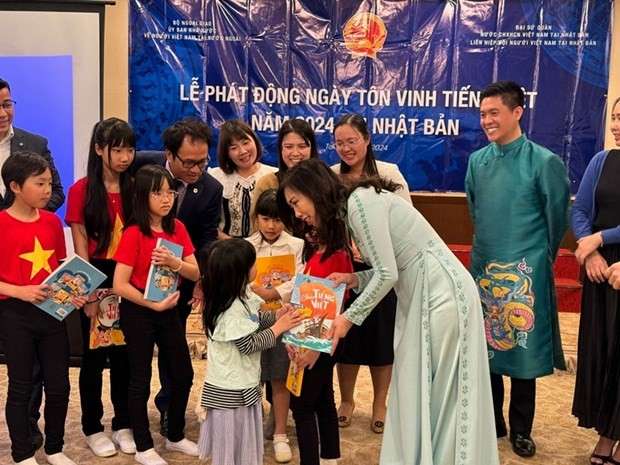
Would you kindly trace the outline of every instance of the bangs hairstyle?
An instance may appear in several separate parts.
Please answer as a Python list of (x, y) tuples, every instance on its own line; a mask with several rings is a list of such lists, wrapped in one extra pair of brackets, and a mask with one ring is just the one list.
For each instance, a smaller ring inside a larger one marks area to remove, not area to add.
[(7, 192), (10, 191), (10, 185), (13, 181), (21, 188), (27, 179), (33, 176), (38, 176), (42, 174), (47, 170), (51, 171), (48, 162), (40, 155), (31, 151), (17, 151), (10, 155), (3, 164), (0, 172)]
[[(158, 165), (145, 165), (138, 170), (135, 176), (135, 188), (133, 215), (125, 226), (137, 225), (141, 233), (152, 238), (151, 226), (150, 207), (151, 192), (160, 192), (165, 182), (173, 189), (173, 178), (169, 171), (162, 166)], [(175, 210), (173, 207), (168, 214), (162, 218), (162, 229), (168, 234), (174, 234), (175, 230)]]
[[(326, 249), (321, 258), (321, 262), (339, 250), (344, 250), (350, 253), (348, 235), (342, 212), (346, 205), (345, 188), (337, 176), (324, 161), (317, 159), (308, 159), (301, 162), (294, 167), (287, 171), (279, 187), (277, 197), (279, 209), (283, 213), (281, 218), (290, 230), (294, 230), (299, 223), (296, 219), (293, 208), (288, 205), (284, 192), (286, 188), (296, 192), (310, 199), (314, 205), (315, 214), (318, 219), (318, 226), (312, 227), (304, 223), (301, 237), (305, 240), (304, 257), (306, 261), (313, 255), (317, 248), (316, 244), (326, 245)], [(305, 239), (307, 235), (313, 239), (309, 242)]]
[(250, 271), (256, 260), (256, 253), (253, 245), (244, 239), (236, 238), (214, 241), (200, 256), (201, 281), (204, 298), (203, 323), (208, 337), (210, 338), (214, 331), (219, 316), (230, 307), (236, 299), (240, 299), (245, 305), (246, 293), (246, 288)]
[(524, 108), (525, 104), (525, 95), (521, 86), (516, 82), (509, 80), (501, 80), (488, 85), (481, 93), (479, 99), (480, 103), (486, 98), (496, 96), (500, 96), (502, 103), (512, 110), (513, 110), (518, 106)]
[(247, 123), (239, 119), (233, 119), (227, 121), (221, 126), (218, 140), (217, 151), (217, 157), (218, 165), (224, 173), (231, 174), (236, 171), (237, 167), (230, 158), (228, 153), (229, 147), (236, 142), (248, 139), (252, 139), (256, 146), (257, 154), (255, 164), (261, 159), (263, 154), (261, 142), (256, 134)]
[(308, 122), (302, 119), (291, 119), (284, 122), (278, 133), (277, 147), (278, 157), (278, 171), (276, 174), (278, 181), (281, 181), (283, 175), (288, 169), (287, 165), (284, 162), (282, 155), (282, 145), (285, 136), (292, 133), (299, 135), (310, 147), (310, 158), (318, 158), (317, 144), (315, 134)]
[(264, 216), (269, 218), (280, 219), (280, 212), (278, 207), (277, 196), (277, 190), (273, 189), (268, 189), (261, 193), (257, 200), (254, 211), (255, 220), (259, 215)]
[[(334, 137), (337, 128), (344, 125), (349, 125), (361, 135), (364, 140), (368, 140), (369, 142), (366, 149), (366, 154), (363, 169), (363, 175), (368, 176), (373, 176), (378, 175), (378, 169), (376, 163), (376, 158), (372, 146), (371, 134), (370, 133), (366, 122), (361, 115), (353, 113), (349, 113), (339, 119), (334, 126), (333, 131)], [(341, 159), (340, 166), (340, 173), (345, 174), (349, 173), (351, 171), (351, 167), (343, 161)]]
[[(107, 209), (101, 207), (109, 203), (108, 193), (104, 183), (104, 168), (103, 157), (107, 155), (109, 163), (111, 158), (110, 149), (118, 147), (135, 149), (136, 139), (134, 131), (126, 121), (114, 117), (102, 121), (96, 124), (93, 129), (89, 146), (89, 152), (87, 168), (87, 176), (86, 195), (83, 213), (85, 229), (88, 237), (96, 241), (95, 255), (107, 250), (110, 244), (113, 225)], [(129, 174), (135, 159), (135, 152), (134, 157), (129, 167), (120, 174), (119, 182), (123, 217), (126, 219), (132, 215), (133, 205), (133, 183)], [(107, 146), (108, 154), (97, 155), (96, 147), (103, 151)]]

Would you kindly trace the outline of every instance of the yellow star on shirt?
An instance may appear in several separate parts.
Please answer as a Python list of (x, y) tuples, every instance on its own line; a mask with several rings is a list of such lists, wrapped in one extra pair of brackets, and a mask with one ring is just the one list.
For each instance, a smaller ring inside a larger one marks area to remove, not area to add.
[(24, 259), (32, 263), (32, 269), (30, 279), (34, 278), (34, 277), (41, 269), (45, 269), (49, 274), (52, 271), (48, 261), (51, 256), (56, 250), (44, 250), (41, 244), (36, 236), (35, 237), (34, 248), (33, 252), (21, 254), (19, 257)]
[(106, 256), (107, 259), (112, 259), (117, 249), (122, 235), (123, 226), (124, 225), (117, 212), (115, 219), (113, 230), (112, 229), (110, 244)]

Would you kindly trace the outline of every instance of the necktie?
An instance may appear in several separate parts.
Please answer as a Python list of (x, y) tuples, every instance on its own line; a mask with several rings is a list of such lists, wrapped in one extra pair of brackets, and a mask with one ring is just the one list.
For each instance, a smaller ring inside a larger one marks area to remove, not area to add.
[(176, 178), (173, 182), (174, 191), (175, 189), (178, 193), (178, 195), (175, 199), (175, 201), (173, 205), (174, 210), (178, 215), (178, 212), (181, 206), (185, 192), (185, 187), (182, 181)]

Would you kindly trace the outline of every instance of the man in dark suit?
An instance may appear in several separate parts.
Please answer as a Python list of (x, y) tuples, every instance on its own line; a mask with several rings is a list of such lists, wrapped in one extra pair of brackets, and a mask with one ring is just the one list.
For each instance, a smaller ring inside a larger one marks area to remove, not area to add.
[[(34, 152), (44, 157), (49, 164), (52, 176), (52, 195), (45, 209), (54, 212), (64, 203), (65, 197), (59, 173), (55, 167), (47, 141), (44, 137), (12, 126), (16, 102), (12, 98), (9, 83), (0, 77), (0, 168), (11, 153), (26, 150)], [(42, 434), (38, 426), (39, 412), (42, 400), (43, 388), (43, 377), (39, 363), (35, 360), (33, 372), (33, 389), (30, 401), (30, 413), (31, 429), (33, 446), (37, 449), (41, 447), (43, 440)], [(13, 203), (13, 193), (3, 182), (0, 177), (0, 210), (7, 208)]]
[[(208, 150), (212, 142), (212, 132), (210, 127), (196, 119), (184, 119), (167, 128), (163, 134), (165, 152), (137, 152), (135, 169), (147, 164), (158, 164), (166, 167), (174, 177), (179, 195), (177, 201), (177, 217), (186, 227), (196, 250), (196, 257), (209, 244), (217, 239), (217, 229), (219, 224), (222, 204), (222, 185), (204, 170), (209, 162)], [(202, 293), (198, 284), (184, 279), (180, 286), (180, 298), (177, 306), (184, 330), (193, 305), (201, 305)], [(157, 357), (162, 388), (155, 398), (156, 405), (161, 414), (161, 432), (165, 437), (167, 432), (167, 413), (171, 381), (162, 357)]]
[[(55, 167), (48, 145), (47, 139), (36, 134), (14, 127), (12, 123), (14, 118), (15, 102), (11, 97), (10, 86), (8, 82), (0, 78), (0, 167), (9, 155), (17, 151), (28, 150), (39, 154), (44, 157), (50, 166), (52, 177), (52, 196), (45, 209), (54, 212), (64, 203), (65, 197), (59, 173)], [(0, 178), (0, 209), (7, 208), (13, 201), (12, 192), (4, 186)]]

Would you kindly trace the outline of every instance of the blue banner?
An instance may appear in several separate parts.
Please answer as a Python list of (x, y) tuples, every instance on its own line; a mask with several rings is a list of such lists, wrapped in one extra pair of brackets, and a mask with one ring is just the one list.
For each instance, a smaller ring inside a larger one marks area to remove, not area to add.
[(510, 79), (521, 83), (527, 95), (522, 127), (527, 136), (564, 158), (575, 193), (589, 159), (603, 146), (609, 67), (611, 0), (386, 1), (268, 0), (247, 1), (225, 0), (132, 0), (130, 18), (130, 121), (136, 131), (140, 149), (162, 149), (161, 134), (168, 125), (186, 116), (198, 116), (217, 130), (226, 119), (238, 117), (248, 121), (257, 132), (265, 149), (265, 162), (276, 165), (277, 130), (287, 118), (304, 118), (315, 128), (321, 157), (331, 164), (339, 161), (333, 144), (332, 127), (339, 117), (351, 111), (367, 118), (377, 158), (398, 164), (412, 190), (462, 191), (468, 156), (488, 143), (479, 123), (479, 92), (492, 81)]

